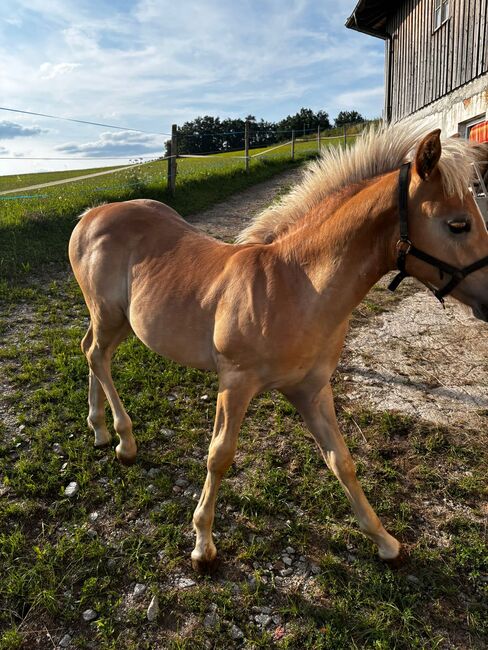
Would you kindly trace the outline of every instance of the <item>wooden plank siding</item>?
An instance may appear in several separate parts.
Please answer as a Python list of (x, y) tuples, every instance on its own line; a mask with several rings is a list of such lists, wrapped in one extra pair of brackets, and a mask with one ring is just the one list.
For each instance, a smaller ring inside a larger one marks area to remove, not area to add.
[(391, 35), (393, 44), (392, 73), (391, 120), (396, 121), (424, 107), (472, 80), (488, 72), (488, 0), (449, 0), (449, 19), (439, 28), (434, 30), (434, 0), (406, 0), (388, 19), (386, 31)]

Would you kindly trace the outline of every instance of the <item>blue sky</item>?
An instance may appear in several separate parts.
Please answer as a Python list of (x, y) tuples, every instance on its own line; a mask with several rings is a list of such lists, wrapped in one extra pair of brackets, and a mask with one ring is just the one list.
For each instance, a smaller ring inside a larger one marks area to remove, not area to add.
[[(113, 124), (149, 131), (169, 132), (172, 125), (206, 114), (223, 117), (243, 117), (249, 114), (275, 121), (304, 107), (326, 110), (333, 119), (340, 110), (357, 110), (367, 117), (378, 117), (382, 112), (384, 49), (380, 40), (345, 29), (344, 22), (353, 9), (356, 0), (117, 0), (3, 0), (0, 7), (0, 102), (3, 106)], [(19, 161), (0, 160), (0, 174), (103, 165), (111, 161), (27, 161), (21, 157), (98, 157), (159, 154), (163, 149), (164, 136), (126, 132), (19, 115), (0, 111), (0, 156), (17, 156)]]

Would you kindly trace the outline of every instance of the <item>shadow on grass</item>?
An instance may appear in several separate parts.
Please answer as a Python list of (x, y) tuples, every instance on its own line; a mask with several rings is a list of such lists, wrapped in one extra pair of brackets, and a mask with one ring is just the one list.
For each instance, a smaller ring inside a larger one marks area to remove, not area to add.
[(87, 206), (100, 204), (106, 202), (131, 200), (137, 198), (151, 198), (168, 204), (184, 216), (203, 210), (233, 194), (272, 177), (279, 173), (299, 166), (300, 162), (282, 161), (265, 161), (256, 166), (249, 175), (239, 169), (224, 175), (210, 175), (203, 179), (182, 181), (177, 187), (175, 197), (171, 196), (164, 187), (160, 189), (143, 185), (134, 186), (127, 191), (120, 190), (94, 195), (82, 195), (68, 201), (59, 196), (59, 205), (48, 204), (45, 211), (33, 211), (28, 208), (19, 217), (18, 210), (13, 218), (9, 218), (7, 211), (0, 219), (0, 280), (12, 282), (24, 279), (30, 274), (36, 275), (46, 265), (67, 262), (67, 243), (79, 215)]

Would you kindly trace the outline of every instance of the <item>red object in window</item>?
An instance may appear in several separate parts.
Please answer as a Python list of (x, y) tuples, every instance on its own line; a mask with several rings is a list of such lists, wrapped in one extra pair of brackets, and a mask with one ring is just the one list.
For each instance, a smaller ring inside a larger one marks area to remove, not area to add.
[(469, 132), (469, 140), (482, 143), (488, 142), (488, 121), (484, 121), (472, 127)]

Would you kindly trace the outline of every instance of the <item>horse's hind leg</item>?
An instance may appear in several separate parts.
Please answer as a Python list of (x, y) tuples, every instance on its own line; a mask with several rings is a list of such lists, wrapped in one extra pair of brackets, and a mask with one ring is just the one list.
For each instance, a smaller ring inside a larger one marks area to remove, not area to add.
[[(94, 433), (94, 446), (98, 448), (104, 447), (110, 444), (111, 440), (111, 435), (107, 428), (105, 418), (105, 394), (99, 381), (90, 368), (89, 375), (89, 388), (88, 397), (89, 411), (87, 419), (88, 426)], [(85, 353), (90, 347), (93, 340), (93, 331), (91, 323), (81, 344), (82, 349)]]
[(100, 440), (110, 441), (110, 435), (106, 429), (104, 418), (104, 396), (108, 399), (114, 418), (114, 428), (120, 439), (116, 452), (118, 459), (125, 464), (132, 464), (135, 460), (137, 449), (132, 432), (132, 423), (121, 402), (113, 382), (110, 369), (111, 359), (116, 348), (126, 337), (130, 331), (130, 326), (125, 317), (119, 317), (116, 325), (108, 326), (97, 322), (91, 325), (82, 343), (82, 348), (87, 358), (90, 368), (90, 379), (89, 402), (90, 410), (88, 418), (89, 425), (95, 430), (95, 439), (97, 444), (97, 433)]
[(381, 558), (394, 566), (398, 566), (401, 561), (401, 544), (386, 531), (381, 522), (369, 503), (357, 479), (354, 462), (338, 428), (330, 384), (320, 389), (312, 390), (304, 387), (286, 395), (301, 413), (322, 453), (327, 464), (339, 480), (358, 520), (361, 529), (378, 547), (378, 551)]

